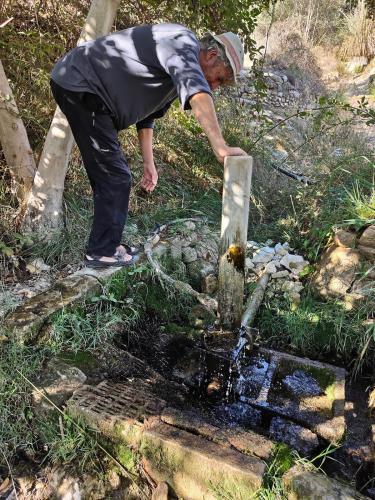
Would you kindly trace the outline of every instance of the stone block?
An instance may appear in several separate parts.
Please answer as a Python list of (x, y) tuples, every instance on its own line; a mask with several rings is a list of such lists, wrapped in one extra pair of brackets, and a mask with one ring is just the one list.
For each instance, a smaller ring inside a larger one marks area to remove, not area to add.
[(184, 249), (183, 247), (182, 254), (183, 262), (187, 264), (190, 263), (195, 262), (197, 259), (197, 250), (196, 252), (195, 248), (189, 247), (185, 247)]
[(38, 376), (37, 380), (34, 381), (35, 388), (32, 393), (33, 401), (37, 408), (50, 409), (54, 407), (42, 396), (44, 395), (55, 404), (60, 407), (64, 404), (67, 399), (71, 397), (73, 393), (85, 383), (87, 377), (79, 368), (72, 366), (58, 359), (52, 359), (47, 366)]
[(293, 449), (306, 456), (311, 454), (319, 445), (319, 441), (317, 435), (308, 429), (280, 417), (274, 417), (271, 422), (270, 433), (271, 438), (279, 442), (285, 443)]
[(283, 484), (287, 491), (287, 496), (288, 500), (307, 500), (311, 499), (318, 500), (361, 500), (366, 498), (354, 489), (347, 485), (318, 472), (306, 470), (300, 466), (294, 466), (283, 477)]
[(36, 339), (43, 324), (55, 313), (93, 295), (100, 293), (102, 286), (96, 277), (77, 273), (56, 282), (54, 286), (48, 290), (32, 297), (21, 304), (11, 313), (6, 317), (4, 326), (7, 331), (10, 331), (12, 336), (22, 343), (27, 343)]
[(272, 274), (271, 277), (271, 278), (275, 279), (286, 278), (289, 276), (289, 272), (286, 270), (282, 270), (284, 271), (279, 271)]
[(360, 270), (362, 258), (358, 250), (340, 247), (334, 245), (328, 249), (323, 254), (319, 268), (313, 280), (314, 287), (321, 296), (326, 297), (342, 297), (350, 288), (354, 280), (356, 273)]
[(356, 239), (356, 233), (351, 232), (343, 230), (344, 229), (340, 229), (335, 233), (334, 238), (334, 242), (336, 246), (348, 248), (353, 248), (355, 247)]
[[(259, 349), (259, 356), (263, 356), (263, 362), (254, 365), (254, 355), (249, 360), (249, 369), (254, 370), (253, 366), (259, 367), (253, 375), (246, 371), (247, 388), (241, 391), (240, 401), (259, 409), (291, 419), (309, 429), (318, 435), (331, 442), (336, 443), (341, 439), (345, 431), (344, 407), (345, 397), (345, 370), (331, 365), (267, 349)], [(319, 383), (320, 393), (315, 395), (305, 393), (295, 394), (285, 385), (286, 381), (296, 376), (297, 371), (306, 373), (305, 379), (312, 377)]]
[[(150, 381), (132, 379), (124, 383), (104, 382), (95, 387), (84, 386), (76, 392), (68, 403), (68, 408), (71, 414), (85, 418), (88, 423), (103, 433), (111, 440), (121, 441), (138, 450), (150, 466), (149, 471), (155, 471), (154, 477), (159, 481), (166, 481), (179, 497), (196, 500), (217, 498), (217, 494), (231, 494), (231, 498), (250, 498), (261, 485), (265, 467), (264, 462), (258, 458), (245, 455), (230, 447), (221, 445), (196, 434), (200, 431), (216, 434), (214, 427), (201, 422), (193, 433), (171, 425), (177, 422), (181, 427), (187, 420), (190, 426), (196, 427), (190, 416), (178, 418), (178, 410), (171, 411), (163, 397), (176, 397), (175, 391), (166, 380), (164, 384), (155, 384)], [(172, 424), (164, 423), (161, 418), (165, 419)], [(165, 396), (161, 397), (160, 391), (164, 391)]]
[(266, 465), (260, 460), (254, 457), (246, 456), (230, 448), (225, 448), (182, 430), (163, 424), (158, 424), (144, 430), (139, 449), (141, 454), (146, 457), (172, 487), (178, 496), (190, 500), (213, 499), (217, 498), (217, 494), (231, 494), (232, 499), (250, 498), (260, 488)]
[(265, 264), (271, 261), (272, 261), (274, 254), (272, 253), (265, 252), (259, 251), (261, 252), (256, 253), (252, 259), (253, 263), (256, 264)]
[(301, 269), (301, 271), (303, 267), (308, 264), (308, 262), (304, 260), (303, 256), (297, 255), (287, 254), (281, 259), (280, 264), (290, 270), (295, 269)]
[(366, 259), (373, 261), (375, 261), (375, 247), (374, 247), (359, 245), (358, 248), (358, 250), (362, 256), (363, 255)]

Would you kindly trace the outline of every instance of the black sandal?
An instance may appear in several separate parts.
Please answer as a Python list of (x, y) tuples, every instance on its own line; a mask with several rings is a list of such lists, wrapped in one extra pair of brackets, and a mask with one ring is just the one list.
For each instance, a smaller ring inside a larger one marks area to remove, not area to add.
[(128, 254), (134, 256), (132, 255), (136, 255), (140, 252), (140, 248), (138, 247), (134, 247), (122, 242), (122, 243), (119, 244), (124, 247), (127, 253)]
[(117, 260), (112, 262), (104, 261), (100, 260), (102, 256), (91, 255), (89, 260), (86, 255), (84, 261), (85, 266), (93, 268), (97, 268), (120, 267), (132, 266), (139, 260), (139, 256), (133, 255), (131, 259), (124, 261), (120, 257), (116, 257)]

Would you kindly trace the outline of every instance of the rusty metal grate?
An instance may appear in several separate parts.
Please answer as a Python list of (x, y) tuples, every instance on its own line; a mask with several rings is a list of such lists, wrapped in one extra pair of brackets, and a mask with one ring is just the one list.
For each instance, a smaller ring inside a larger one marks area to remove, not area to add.
[(143, 417), (147, 417), (157, 415), (166, 407), (167, 403), (152, 392), (153, 387), (152, 384), (140, 379), (135, 379), (122, 383), (118, 383), (107, 381), (103, 381), (97, 387), (85, 386), (74, 393), (73, 397), (69, 400), (69, 407), (74, 407), (84, 412), (100, 415), (100, 417), (143, 420)]

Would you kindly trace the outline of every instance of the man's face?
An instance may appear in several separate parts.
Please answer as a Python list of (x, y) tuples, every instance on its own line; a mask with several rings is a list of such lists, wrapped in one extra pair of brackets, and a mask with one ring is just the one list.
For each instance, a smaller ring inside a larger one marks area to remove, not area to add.
[(231, 68), (225, 65), (222, 61), (218, 60), (218, 55), (216, 50), (212, 50), (204, 52), (202, 51), (200, 55), (200, 63), (205, 77), (212, 91), (216, 90), (220, 86), (232, 84), (234, 80), (233, 75)]

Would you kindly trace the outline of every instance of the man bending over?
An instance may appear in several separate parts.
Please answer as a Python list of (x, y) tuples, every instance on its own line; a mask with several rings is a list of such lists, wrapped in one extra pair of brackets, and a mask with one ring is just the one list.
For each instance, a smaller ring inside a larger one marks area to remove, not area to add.
[(186, 27), (176, 24), (158, 24), (141, 26), (116, 32), (74, 48), (56, 63), (51, 76), (51, 88), (56, 101), (66, 116), (81, 154), (93, 192), (94, 200), (94, 216), (84, 264), (93, 267), (125, 266), (135, 262), (134, 248), (120, 243), (127, 216), (131, 183), (131, 174), (118, 139), (118, 131), (135, 124), (137, 128), (144, 169), (141, 185), (149, 193), (157, 186), (158, 176), (154, 162), (152, 145), (154, 120), (163, 116), (177, 97), (183, 110), (191, 109), (208, 138), (216, 158), (222, 163), (226, 156), (247, 155), (242, 149), (228, 146), (224, 141), (217, 118), (211, 93), (220, 86), (230, 83), (243, 68), (243, 47), (237, 35), (226, 33), (217, 36), (207, 35), (200, 43), (194, 33)]

